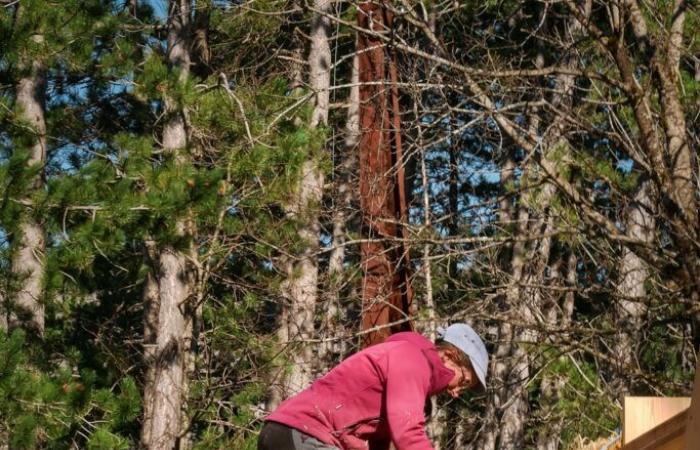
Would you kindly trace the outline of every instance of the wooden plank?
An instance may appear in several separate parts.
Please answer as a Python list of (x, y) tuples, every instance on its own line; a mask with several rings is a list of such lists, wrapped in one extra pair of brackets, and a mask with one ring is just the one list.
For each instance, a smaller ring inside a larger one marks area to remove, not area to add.
[[(685, 450), (684, 439), (688, 416), (688, 411), (687, 409), (667, 420), (655, 427), (623, 446), (621, 450)], [(686, 447), (690, 449), (694, 447)]]
[(692, 400), (689, 410), (688, 419), (685, 436), (686, 449), (700, 449), (700, 366), (700, 358), (698, 358), (697, 363)]
[(645, 433), (687, 409), (690, 404), (690, 397), (624, 397), (623, 420), (623, 444), (629, 443)]

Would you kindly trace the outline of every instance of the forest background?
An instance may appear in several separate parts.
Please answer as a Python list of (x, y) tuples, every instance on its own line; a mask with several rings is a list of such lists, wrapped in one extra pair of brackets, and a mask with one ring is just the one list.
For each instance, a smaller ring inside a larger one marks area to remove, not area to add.
[[(372, 339), (409, 326), (433, 338), (439, 325), (468, 321), (484, 336), (492, 356), (486, 394), (436, 400), (429, 422), (429, 432), (440, 449), (567, 449), (576, 439), (614, 436), (624, 395), (688, 395), (700, 340), (698, 182), (700, 66), (697, 5), (689, 0), (398, 1), (382, 3), (317, 0), (0, 0), (0, 329), (0, 448), (253, 449), (265, 412)], [(365, 121), (371, 104), (380, 107), (381, 128)], [(372, 132), (383, 143), (367, 156)], [(373, 57), (375, 72), (359, 70)], [(385, 166), (367, 165), (374, 156)]]

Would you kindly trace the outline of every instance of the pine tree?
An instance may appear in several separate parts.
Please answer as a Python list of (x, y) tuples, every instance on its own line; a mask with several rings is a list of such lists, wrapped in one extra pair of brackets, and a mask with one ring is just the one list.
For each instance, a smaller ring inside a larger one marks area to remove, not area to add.
[[(289, 360), (289, 369), (283, 376), (280, 395), (274, 395), (269, 407), (276, 407), (276, 403), (297, 393), (309, 385), (317, 369), (314, 347), (307, 342), (315, 337), (315, 319), (319, 296), (320, 209), (324, 193), (324, 176), (322, 165), (327, 156), (323, 147), (317, 149), (312, 147), (302, 167), (298, 185), (293, 188), (286, 210), (290, 220), (297, 224), (299, 238), (303, 244), (299, 252), (291, 255), (285, 263), (286, 280), (283, 286), (285, 301), (280, 318), (280, 345), (293, 345)], [(328, 122), (329, 106), (329, 90), (331, 81), (330, 20), (324, 14), (331, 14), (330, 2), (323, 0), (317, 0), (313, 6), (317, 11), (312, 14), (310, 36), (311, 41), (308, 56), (309, 87), (311, 95), (311, 109), (308, 127), (318, 140), (323, 139)]]

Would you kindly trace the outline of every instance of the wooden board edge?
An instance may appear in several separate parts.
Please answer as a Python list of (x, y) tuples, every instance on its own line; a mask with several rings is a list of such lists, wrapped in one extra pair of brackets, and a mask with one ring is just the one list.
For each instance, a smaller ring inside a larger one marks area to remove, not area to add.
[[(684, 438), (685, 446), (686, 449), (696, 449), (700, 448), (700, 358), (698, 356), (693, 389), (686, 430)], [(700, 348), (698, 354), (700, 356)]]
[(689, 412), (688, 408), (665, 422), (648, 431), (622, 447), (622, 450), (652, 450), (669, 441), (685, 434)]

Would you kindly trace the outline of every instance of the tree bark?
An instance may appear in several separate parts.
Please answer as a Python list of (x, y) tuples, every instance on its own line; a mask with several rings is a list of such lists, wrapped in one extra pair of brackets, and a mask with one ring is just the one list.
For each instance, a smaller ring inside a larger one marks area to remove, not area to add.
[[(193, 272), (186, 254), (170, 245), (158, 249), (154, 243), (147, 242), (145, 246), (151, 250), (151, 272), (148, 276), (144, 288), (144, 339), (146, 363), (146, 384), (144, 390), (144, 417), (141, 438), (144, 448), (156, 450), (168, 450), (186, 447), (186, 423), (183, 412), (186, 401), (188, 384), (187, 375), (192, 347), (192, 328), (194, 309), (189, 303), (194, 285)], [(190, 2), (186, 0), (171, 0), (169, 5), (167, 58), (171, 68), (179, 71), (179, 81), (184, 84), (189, 76), (190, 62), (190, 25), (191, 17)], [(163, 131), (162, 144), (163, 150), (178, 164), (187, 164), (187, 132), (182, 108), (166, 97), (165, 104), (166, 120)], [(175, 226), (178, 235), (184, 238), (192, 232), (185, 219), (177, 219)]]
[(675, 0), (671, 26), (665, 44), (657, 49), (653, 65), (658, 77), (659, 83), (658, 89), (662, 112), (662, 121), (665, 132), (668, 164), (670, 178), (667, 193), (674, 203), (675, 212), (678, 217), (674, 222), (674, 235), (686, 258), (684, 271), (689, 282), (688, 288), (696, 294), (700, 267), (697, 256), (698, 212), (695, 184), (697, 180), (696, 165), (696, 158), (689, 145), (685, 116), (678, 88), (680, 81), (678, 76), (683, 40), (683, 33), (687, 3), (683, 0)]
[(185, 432), (184, 427), (183, 408), (186, 401), (187, 383), (187, 370), (192, 342), (192, 311), (187, 303), (191, 287), (189, 270), (184, 255), (171, 248), (165, 248), (159, 252), (155, 277), (157, 282), (149, 282), (149, 289), (158, 290), (153, 298), (147, 318), (156, 323), (146, 325), (154, 330), (155, 340), (152, 344), (153, 348), (148, 353), (152, 357), (147, 361), (148, 367), (147, 384), (144, 391), (144, 422), (142, 432), (142, 441), (145, 448), (163, 450), (183, 447), (182, 439)]
[[(505, 396), (505, 375), (507, 368), (507, 357), (509, 353), (509, 343), (512, 336), (511, 326), (507, 321), (503, 321), (495, 327), (493, 332), (496, 337), (496, 345), (488, 371), (490, 388), (487, 394), (487, 402), (483, 430), (480, 435), (478, 446), (479, 450), (490, 450), (496, 448), (498, 433), (500, 407)], [(504, 187), (514, 182), (515, 164), (511, 152), (507, 151), (500, 166), (500, 173), (501, 195), (498, 212), (500, 225), (508, 234), (521, 228), (518, 219), (527, 221), (527, 216), (522, 215), (527, 211), (521, 209), (515, 210), (511, 196)], [(498, 262), (507, 271), (513, 259), (515, 251), (522, 252), (522, 246), (505, 245), (500, 250)], [(508, 306), (504, 295), (496, 303), (499, 308), (498, 313), (507, 312)]]
[[(694, 158), (688, 145), (685, 116), (679, 98), (677, 85), (679, 81), (677, 77), (684, 21), (685, 2), (677, 0), (674, 11), (672, 25), (667, 38), (655, 48), (651, 63), (657, 79), (656, 85), (662, 110), (662, 127), (666, 137), (666, 146), (655, 126), (650, 93), (641, 86), (635, 75), (635, 70), (624, 40), (620, 38), (611, 42), (611, 50), (632, 104), (637, 124), (640, 130), (640, 143), (652, 164), (654, 178), (668, 201), (664, 203), (669, 213), (675, 237), (685, 253), (694, 254), (694, 246), (690, 243), (697, 233), (697, 211), (695, 193), (693, 188), (694, 172)], [(692, 262), (683, 270), (687, 273), (686, 278), (694, 279), (697, 271), (696, 263)], [(641, 29), (640, 25), (635, 25), (635, 29)], [(630, 14), (634, 15), (634, 8)]]
[[(618, 288), (619, 299), (616, 304), (617, 321), (619, 332), (613, 347), (618, 366), (618, 378), (620, 382), (616, 390), (619, 399), (630, 392), (631, 380), (623, 375), (634, 372), (635, 357), (640, 335), (640, 331), (643, 317), (646, 311), (646, 282), (649, 275), (647, 263), (629, 248), (625, 247), (623, 249)], [(651, 244), (655, 237), (656, 222), (654, 218), (650, 181), (644, 181), (638, 188), (632, 204), (627, 207), (626, 234), (635, 239)]]
[[(334, 202), (332, 213), (333, 233), (333, 247), (329, 259), (329, 287), (327, 308), (324, 317), (324, 333), (326, 338), (336, 338), (342, 335), (343, 331), (342, 321), (343, 313), (340, 303), (340, 293), (345, 280), (343, 276), (346, 257), (347, 223), (351, 218), (353, 197), (352, 174), (357, 170), (357, 161), (356, 154), (360, 136), (359, 123), (359, 83), (358, 58), (356, 54), (353, 58), (351, 73), (351, 84), (348, 102), (349, 103), (345, 130), (346, 134), (343, 145), (343, 153), (335, 171), (336, 176)], [(330, 363), (331, 355), (345, 355), (347, 345), (345, 338), (326, 342), (321, 345), (319, 359), (323, 362)]]
[[(561, 393), (567, 382), (566, 378), (560, 375), (552, 375), (543, 377), (540, 392), (540, 408), (541, 417), (549, 418), (546, 424), (539, 429), (537, 440), (537, 448), (543, 450), (558, 450), (564, 425), (562, 414), (557, 414), (556, 407), (561, 397)], [(565, 274), (561, 275), (561, 270), (557, 269), (552, 279), (565, 279), (565, 285), (569, 290), (564, 294), (560, 308), (550, 308), (546, 313), (547, 324), (551, 326), (559, 326), (565, 328), (571, 323), (574, 303), (574, 293), (573, 289), (576, 285), (577, 279), (577, 258), (575, 253), (571, 252), (565, 259), (560, 260), (560, 265), (564, 265)], [(558, 360), (564, 360), (566, 356), (560, 356)], [(565, 340), (568, 336), (562, 336)]]
[(301, 223), (297, 231), (299, 237), (304, 243), (304, 250), (292, 260), (285, 263), (286, 279), (283, 288), (285, 299), (285, 308), (289, 310), (284, 313), (282, 327), (287, 328), (279, 336), (283, 344), (290, 344), (289, 367), (282, 380), (282, 398), (286, 398), (297, 393), (306, 387), (312, 379), (315, 361), (313, 347), (308, 341), (314, 337), (314, 323), (315, 309), (318, 297), (318, 267), (317, 256), (319, 248), (320, 228), (317, 210), (323, 187), (323, 177), (318, 168), (315, 160), (303, 163), (302, 176), (294, 202), (287, 207), (287, 215)]
[[(531, 357), (526, 347), (539, 341), (539, 336), (535, 330), (538, 320), (544, 320), (556, 314), (557, 304), (550, 301), (542, 291), (546, 281), (544, 277), (545, 269), (548, 265), (553, 242), (551, 234), (554, 229), (553, 217), (548, 208), (558, 191), (553, 181), (544, 179), (537, 201), (538, 210), (529, 218), (522, 202), (518, 209), (518, 235), (522, 237), (529, 235), (534, 238), (529, 252), (521, 241), (513, 246), (510, 264), (512, 277), (505, 294), (505, 309), (516, 313), (519, 322), (523, 322), (525, 327), (514, 328), (504, 323), (499, 330), (499, 342), (493, 364), (494, 393), (487, 408), (487, 421), (490, 425), (481, 441), (481, 449), (514, 449), (523, 448), (529, 409), (527, 386), (530, 378)], [(572, 106), (575, 80), (572, 75), (560, 74), (556, 77), (556, 87), (549, 103), (558, 114), (545, 132), (542, 139), (542, 164), (552, 166), (549, 155), (555, 149), (568, 144), (565, 134), (565, 116)], [(563, 384), (558, 380), (546, 377), (542, 381), (543, 398), (555, 399)], [(568, 26), (568, 35), (574, 37), (581, 34), (582, 25), (574, 18)], [(510, 204), (504, 197), (500, 205), (502, 220), (510, 220)], [(540, 111), (535, 111), (530, 126), (531, 134), (538, 136), (539, 120), (536, 116)], [(579, 65), (574, 56), (568, 55), (564, 65), (574, 69)], [(502, 170), (502, 178), (507, 179), (511, 176), (512, 164), (506, 164)], [(556, 448), (558, 441), (539, 439), (541, 445), (550, 448)], [(590, 12), (590, 2), (585, 2), (581, 7), (586, 18)], [(528, 179), (528, 175), (524, 172), (522, 179)], [(527, 227), (529, 220), (533, 225)]]
[[(415, 306), (422, 314), (426, 322), (417, 325), (417, 331), (426, 336), (433, 343), (437, 337), (438, 319), (434, 301), (431, 259), (430, 254), (431, 247), (429, 243), (423, 244), (421, 269), (424, 286), (423, 301)], [(430, 183), (426, 158), (426, 146), (423, 129), (421, 115), (418, 109), (420, 94), (415, 93), (416, 99), (413, 105), (413, 113), (416, 121), (417, 135), (416, 143), (420, 160), (420, 168), (422, 197), (423, 221), (421, 233), (431, 237), (433, 232), (432, 215), (430, 200)], [(435, 450), (443, 449), (442, 441), (448, 416), (444, 401), (435, 396), (428, 399), (430, 415), (427, 419), (426, 431), (433, 444)], [(452, 148), (450, 154), (451, 158), (456, 149)], [(456, 168), (450, 167), (451, 173), (456, 172)], [(453, 183), (456, 185), (456, 175)], [(452, 194), (453, 187), (449, 186)]]
[[(524, 431), (529, 405), (527, 394), (525, 387), (529, 378), (529, 369), (530, 359), (527, 350), (524, 346), (533, 341), (531, 329), (517, 327), (512, 327), (510, 324), (502, 330), (499, 340), (503, 346), (510, 347), (505, 352), (501, 349), (499, 357), (507, 355), (505, 371), (499, 373), (499, 378), (504, 383), (499, 403), (502, 414), (500, 418), (498, 430), (498, 449), (514, 449), (523, 448)], [(521, 286), (526, 275), (526, 265), (529, 260), (525, 244), (518, 242), (514, 247), (511, 265), (512, 278), (506, 292), (506, 302), (513, 318), (525, 324), (534, 324), (531, 301), (526, 292)], [(524, 206), (520, 206), (519, 231), (518, 236), (527, 236), (529, 232), (528, 224), (530, 220)]]
[[(518, 344), (514, 343), (515, 334), (512, 324), (506, 319), (498, 326), (496, 349), (491, 359), (491, 366), (489, 370), (490, 387), (486, 411), (484, 428), (481, 434), (478, 448), (482, 450), (489, 450), (513, 448), (511, 441), (516, 440), (517, 414), (512, 410), (507, 419), (506, 429), (502, 428), (504, 424), (502, 420), (505, 414), (505, 409), (511, 407), (510, 400), (508, 396), (509, 386), (513, 380), (510, 375), (513, 366), (512, 362), (514, 347)], [(524, 241), (519, 240), (512, 246), (509, 264), (510, 276), (506, 290), (503, 296), (503, 308), (506, 314), (513, 315), (520, 296), (520, 289), (519, 285), (522, 277), (526, 250)], [(527, 234), (529, 220), (529, 211), (521, 204), (517, 209), (517, 221), (516, 232), (519, 237)], [(501, 207), (508, 207), (502, 211), (507, 211), (502, 217), (508, 218), (512, 217), (510, 202), (502, 201)], [(501, 171), (502, 177), (508, 177), (511, 169), (507, 164)], [(521, 410), (520, 399), (513, 399), (518, 402), (514, 409)]]
[[(512, 279), (506, 293), (506, 303), (510, 311), (515, 314), (514, 319), (524, 324), (511, 330), (505, 329), (505, 333), (512, 334), (512, 339), (503, 343), (503, 337), (499, 338), (503, 345), (510, 346), (505, 371), (498, 374), (505, 382), (502, 394), (505, 401), (501, 407), (502, 413), (498, 430), (499, 449), (518, 449), (524, 447), (525, 429), (529, 415), (529, 403), (527, 387), (531, 377), (530, 368), (532, 357), (528, 348), (539, 341), (539, 335), (536, 329), (538, 318), (542, 316), (546, 306), (543, 301), (542, 287), (545, 283), (544, 271), (549, 261), (552, 244), (553, 219), (548, 208), (556, 194), (556, 186), (550, 182), (544, 182), (538, 197), (539, 217), (524, 212), (525, 206), (519, 206), (519, 237), (529, 236), (533, 239), (529, 251), (525, 244), (518, 242), (514, 247), (511, 265)], [(544, 149), (545, 153), (561, 143), (557, 140), (555, 144)]]
[[(23, 326), (43, 335), (44, 330), (44, 306), (42, 302), (45, 250), (45, 230), (36, 216), (31, 211), (27, 211), (20, 220), (14, 240), (15, 244), (12, 260), (12, 272), (18, 283), (17, 289), (9, 306), (8, 327)], [(29, 154), (27, 166), (37, 166), (41, 169), (29, 187), (26, 199), (30, 198), (31, 192), (41, 189), (44, 183), (44, 167), (46, 160), (46, 129), (45, 114), (46, 92), (46, 69), (44, 64), (38, 57), (30, 61), (27, 55), (22, 63), (25, 74), (16, 84), (16, 105), (19, 118), (29, 124), (35, 136), (32, 144), (28, 149)], [(43, 35), (37, 33), (31, 37), (34, 44), (43, 44)], [(15, 17), (20, 17), (22, 7), (18, 6), (18, 10)]]
[(211, 72), (210, 64), (211, 58), (211, 49), (209, 46), (209, 31), (212, 5), (211, 0), (200, 0), (194, 13), (191, 35), (191, 49), (192, 69), (193, 73), (203, 79), (206, 79)]
[[(697, 241), (699, 231), (698, 214), (698, 200), (695, 184), (697, 180), (697, 162), (695, 153), (690, 148), (685, 115), (679, 91), (679, 67), (683, 45), (685, 14), (688, 4), (682, 0), (675, 0), (670, 17), (670, 27), (651, 40), (645, 36), (649, 29), (646, 25), (644, 16), (639, 13), (639, 6), (635, 0), (629, 0), (626, 5), (632, 21), (635, 36), (654, 46), (649, 66), (654, 76), (652, 85), (658, 95), (658, 102), (661, 106), (660, 123), (655, 122), (656, 118), (652, 109), (651, 93), (640, 85), (636, 78), (636, 71), (623, 38), (619, 37), (610, 47), (634, 109), (636, 121), (640, 131), (639, 138), (640, 145), (651, 162), (650, 176), (657, 186), (659, 203), (669, 223), (671, 234), (678, 247), (680, 260), (676, 274), (686, 296), (692, 301), (698, 298), (697, 286), (700, 275)], [(695, 340), (700, 342), (700, 334), (696, 333)]]
[[(281, 398), (286, 398), (297, 393), (307, 387), (312, 380), (318, 362), (314, 355), (314, 348), (308, 341), (314, 337), (315, 309), (318, 302), (318, 285), (319, 281), (318, 256), (320, 237), (319, 207), (323, 197), (324, 176), (318, 165), (318, 155), (309, 155), (302, 168), (301, 179), (291, 202), (286, 206), (288, 218), (298, 222), (298, 235), (304, 244), (303, 250), (285, 263), (286, 277), (283, 290), (286, 300), (285, 307), (289, 310), (284, 313), (282, 327), (287, 327), (279, 335), (283, 344), (292, 344), (288, 370), (284, 372), (281, 384)], [(313, 129), (328, 123), (331, 55), (329, 43), (330, 29), (330, 19), (325, 15), (331, 13), (331, 4), (329, 0), (314, 0), (314, 8), (318, 11), (312, 15), (311, 32), (311, 42), (308, 59), (310, 87), (313, 91), (313, 109), (309, 125)], [(277, 406), (269, 402), (270, 407)]]
[[(361, 266), (363, 271), (362, 292), (362, 329), (371, 331), (363, 336), (363, 346), (381, 342), (393, 332), (409, 330), (413, 327), (408, 320), (412, 307), (412, 293), (409, 276), (408, 250), (405, 244), (395, 242), (394, 238), (405, 238), (405, 230), (402, 224), (407, 218), (403, 162), (396, 81), (396, 71), (393, 54), (386, 56), (387, 48), (380, 39), (368, 34), (360, 33), (358, 42), (360, 91), (360, 125), (361, 129), (359, 166), (360, 172), (360, 200), (362, 215), (362, 236), (368, 240), (361, 243)], [(384, 4), (360, 3), (358, 18), (358, 27), (383, 34), (392, 29), (393, 17)], [(383, 85), (369, 84), (378, 81), (390, 81), (391, 89)]]

